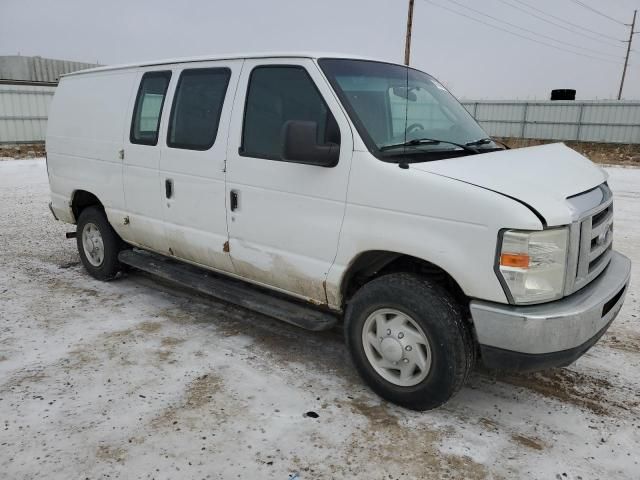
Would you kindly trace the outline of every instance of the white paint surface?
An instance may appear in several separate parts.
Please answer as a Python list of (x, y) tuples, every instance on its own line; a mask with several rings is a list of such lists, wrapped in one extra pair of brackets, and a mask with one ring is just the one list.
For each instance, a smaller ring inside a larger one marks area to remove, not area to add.
[(443, 160), (416, 164), (413, 168), (456, 179), (501, 193), (530, 205), (543, 216), (549, 226), (567, 225), (573, 221), (572, 214), (566, 199), (594, 188), (606, 181), (606, 174), (596, 165), (574, 150), (561, 143), (498, 151), (480, 155), (471, 155), (452, 161)]

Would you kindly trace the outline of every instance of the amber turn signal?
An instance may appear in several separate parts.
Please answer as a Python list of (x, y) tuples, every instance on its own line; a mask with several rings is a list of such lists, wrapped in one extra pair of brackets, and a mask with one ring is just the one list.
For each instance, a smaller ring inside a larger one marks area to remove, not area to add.
[(529, 267), (530, 259), (529, 255), (523, 254), (519, 254), (503, 253), (500, 257), (500, 265), (506, 267), (527, 268)]

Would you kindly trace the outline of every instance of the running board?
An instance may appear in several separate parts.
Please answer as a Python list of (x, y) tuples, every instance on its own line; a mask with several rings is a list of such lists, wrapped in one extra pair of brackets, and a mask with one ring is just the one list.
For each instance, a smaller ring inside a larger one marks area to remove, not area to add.
[(265, 292), (259, 288), (242, 281), (222, 276), (208, 270), (153, 253), (135, 249), (120, 251), (118, 258), (121, 263), (222, 301), (237, 305), (242, 307), (311, 331), (319, 331), (331, 329), (337, 322), (337, 317), (330, 313), (321, 311), (315, 308)]

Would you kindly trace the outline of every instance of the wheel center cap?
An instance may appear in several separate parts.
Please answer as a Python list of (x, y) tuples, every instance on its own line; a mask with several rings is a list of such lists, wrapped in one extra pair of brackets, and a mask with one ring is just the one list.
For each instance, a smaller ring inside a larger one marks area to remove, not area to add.
[(402, 346), (399, 341), (394, 338), (390, 337), (385, 337), (381, 342), (380, 346), (383, 357), (387, 360), (393, 362), (399, 362), (402, 358), (403, 354), (403, 350)]

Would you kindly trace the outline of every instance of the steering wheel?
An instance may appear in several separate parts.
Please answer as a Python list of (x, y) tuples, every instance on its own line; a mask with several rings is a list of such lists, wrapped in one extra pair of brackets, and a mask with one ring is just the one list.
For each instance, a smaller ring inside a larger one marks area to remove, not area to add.
[(406, 128), (405, 132), (407, 135), (415, 131), (421, 130), (425, 130), (424, 126), (420, 123), (413, 123)]

